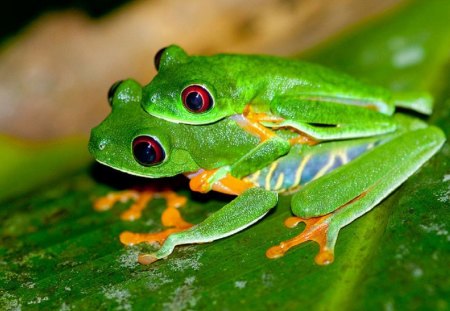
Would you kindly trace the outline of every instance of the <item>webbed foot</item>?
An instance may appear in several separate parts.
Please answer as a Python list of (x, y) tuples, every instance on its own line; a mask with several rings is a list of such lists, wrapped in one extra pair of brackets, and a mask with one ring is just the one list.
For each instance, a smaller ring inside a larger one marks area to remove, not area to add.
[(296, 227), (300, 222), (304, 222), (306, 225), (305, 229), (298, 235), (293, 238), (282, 242), (278, 245), (270, 248), (266, 251), (266, 256), (271, 259), (282, 257), (290, 248), (308, 241), (316, 241), (319, 245), (319, 253), (315, 258), (315, 262), (320, 265), (326, 265), (332, 263), (334, 259), (334, 245), (335, 237), (329, 234), (329, 226), (331, 218), (331, 214), (329, 214), (324, 216), (305, 219), (298, 217), (290, 217), (285, 220), (285, 225), (290, 228)]
[[(129, 246), (141, 243), (157, 243), (161, 246), (169, 235), (189, 229), (193, 225), (183, 219), (178, 209), (186, 204), (187, 200), (185, 196), (180, 196), (173, 191), (167, 190), (160, 192), (149, 190), (145, 190), (140, 192), (136, 190), (128, 190), (120, 192), (114, 192), (96, 200), (93, 207), (98, 211), (105, 211), (110, 209), (116, 202), (126, 202), (130, 200), (135, 201), (130, 208), (121, 214), (121, 219), (130, 221), (135, 220), (140, 218), (143, 210), (153, 198), (162, 198), (166, 199), (166, 208), (163, 212), (161, 218), (162, 225), (168, 228), (159, 232), (149, 233), (136, 233), (125, 231), (120, 234), (120, 239), (121, 243)], [(149, 254), (140, 254), (137, 261), (143, 264), (149, 264), (157, 260)]]
[(129, 246), (141, 243), (154, 243), (163, 244), (169, 235), (173, 233), (183, 231), (193, 226), (192, 224), (186, 221), (182, 218), (181, 214), (177, 208), (173, 206), (168, 206), (164, 211), (161, 217), (161, 221), (164, 226), (169, 228), (158, 232), (150, 233), (136, 233), (125, 231), (120, 234), (120, 239), (121, 243)]
[(126, 191), (112, 192), (103, 197), (97, 199), (94, 203), (94, 209), (98, 211), (105, 211), (110, 209), (118, 202), (125, 203), (131, 200), (135, 201), (129, 208), (120, 215), (122, 220), (132, 221), (138, 219), (142, 216), (142, 212), (153, 198), (163, 198), (167, 200), (167, 207), (173, 207), (177, 208), (185, 205), (187, 200), (185, 197), (177, 195), (174, 191), (166, 190), (159, 192), (152, 190), (145, 190), (141, 191), (135, 190), (124, 190)]

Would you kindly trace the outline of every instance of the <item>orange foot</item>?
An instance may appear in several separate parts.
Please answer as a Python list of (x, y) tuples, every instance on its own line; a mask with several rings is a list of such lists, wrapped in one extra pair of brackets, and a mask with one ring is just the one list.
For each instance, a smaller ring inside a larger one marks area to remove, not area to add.
[(305, 134), (301, 133), (299, 135), (293, 138), (289, 139), (289, 144), (290, 142), (291, 146), (297, 144), (306, 144), (310, 146), (313, 146), (319, 143), (320, 142), (311, 137)]
[[(255, 113), (250, 105), (247, 105), (244, 109), (243, 114), (234, 117), (238, 124), (247, 131), (260, 138), (262, 142), (276, 136), (274, 129), (271, 129), (261, 124), (262, 122), (266, 122), (274, 124), (279, 124), (286, 120), (283, 118), (265, 113)], [(287, 128), (290, 128), (292, 132), (293, 132), (299, 135), (288, 140), (291, 145), (300, 144), (306, 144), (310, 146), (317, 145), (319, 141), (295, 129), (288, 126)]]
[(167, 200), (167, 206), (177, 208), (186, 204), (186, 197), (178, 196), (174, 191), (166, 190), (161, 192), (157, 192), (150, 190), (139, 191), (135, 190), (125, 190), (127, 191), (113, 192), (105, 196), (98, 199), (94, 202), (94, 209), (98, 211), (105, 211), (111, 209), (114, 204), (118, 202), (124, 203), (133, 200), (135, 201), (128, 210), (124, 211), (121, 215), (122, 220), (132, 221), (138, 219), (142, 216), (142, 212), (153, 198), (163, 198)]
[(227, 173), (225, 175), (218, 178), (215, 175), (219, 169), (209, 170), (205, 170), (201, 169), (199, 171), (185, 175), (190, 179), (190, 187), (192, 191), (200, 192), (205, 193), (211, 190), (226, 194), (235, 195), (239, 195), (249, 188), (255, 187), (255, 184), (251, 183), (251, 182), (236, 178)]
[(331, 214), (323, 216), (308, 219), (304, 219), (299, 217), (290, 217), (286, 219), (285, 224), (287, 227), (292, 228), (296, 227), (300, 222), (304, 222), (306, 226), (302, 233), (291, 239), (282, 242), (278, 245), (270, 248), (266, 251), (266, 256), (272, 259), (277, 258), (282, 256), (291, 248), (307, 241), (314, 241), (318, 243), (320, 249), (318, 254), (315, 258), (315, 262), (320, 265), (326, 265), (332, 263), (334, 259), (334, 252), (333, 248), (327, 246), (327, 236)]
[(264, 121), (276, 123), (282, 122), (284, 119), (264, 113), (255, 113), (250, 105), (247, 105), (244, 109), (243, 113), (239, 115), (235, 115), (231, 118), (236, 121), (239, 126), (248, 132), (255, 136), (260, 138), (261, 142), (265, 141), (276, 136), (276, 134), (272, 130), (265, 126), (260, 123)]
[[(178, 208), (184, 206), (187, 201), (186, 197), (180, 196), (173, 191), (167, 190), (161, 192), (157, 192), (149, 190), (145, 190), (141, 192), (134, 190), (129, 190), (121, 192), (111, 193), (104, 197), (97, 199), (94, 204), (94, 208), (99, 211), (104, 211), (109, 209), (117, 202), (126, 202), (131, 199), (136, 202), (120, 216), (124, 220), (135, 220), (141, 217), (142, 211), (147, 205), (152, 198), (164, 198), (167, 202), (167, 206), (161, 217), (161, 221), (164, 226), (168, 228), (159, 232), (151, 233), (136, 233), (125, 231), (120, 234), (120, 240), (122, 244), (130, 246), (141, 243), (157, 243), (161, 245), (167, 238), (172, 233), (183, 231), (193, 226), (192, 224), (184, 220), (179, 212)], [(149, 264), (148, 260), (146, 255), (140, 255), (137, 260), (143, 264)]]
[[(186, 230), (193, 226), (193, 225), (185, 221), (182, 217), (179, 211), (176, 207), (172, 206), (168, 206), (162, 215), (161, 219), (163, 225), (170, 228), (158, 232), (150, 233), (136, 233), (125, 231), (120, 234), (120, 240), (122, 244), (129, 246), (141, 243), (157, 243), (161, 246), (170, 234)], [(138, 257), (138, 262), (144, 265), (150, 264), (156, 260), (151, 256), (147, 254), (140, 254)], [(168, 200), (169, 205), (170, 200)]]
[(164, 226), (169, 228), (159, 232), (151, 233), (134, 233), (127, 231), (122, 232), (120, 235), (120, 239), (121, 243), (129, 246), (145, 242), (150, 243), (155, 243), (162, 244), (169, 235), (173, 233), (185, 230), (193, 226), (182, 218), (181, 214), (178, 209), (174, 206), (170, 206), (168, 200), (168, 205), (162, 214), (161, 221)]

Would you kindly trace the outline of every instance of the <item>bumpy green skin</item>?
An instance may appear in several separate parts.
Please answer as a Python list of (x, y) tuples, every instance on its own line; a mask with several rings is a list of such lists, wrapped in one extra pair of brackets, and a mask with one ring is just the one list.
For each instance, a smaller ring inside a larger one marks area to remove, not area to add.
[(196, 226), (186, 231), (170, 235), (168, 239), (155, 256), (156, 259), (164, 258), (171, 254), (176, 245), (191, 243), (205, 243), (229, 236), (246, 228), (260, 219), (271, 209), (277, 204), (278, 197), (276, 193), (259, 188), (251, 188), (244, 192), (234, 200)]
[[(330, 140), (372, 136), (394, 131), (395, 125), (388, 116), (392, 115), (396, 106), (406, 107), (424, 113), (431, 113), (432, 100), (428, 94), (393, 94), (388, 90), (363, 83), (347, 75), (317, 65), (295, 60), (270, 56), (221, 54), (210, 56), (189, 56), (179, 46), (173, 45), (165, 49), (161, 56), (158, 73), (150, 83), (143, 90), (143, 108), (150, 114), (173, 122), (192, 124), (208, 124), (232, 115), (241, 113), (248, 103), (255, 111), (286, 118), (286, 123), (281, 125), (294, 127), (319, 140)], [(207, 89), (213, 98), (214, 105), (210, 110), (200, 113), (191, 112), (183, 106), (181, 95), (183, 89), (192, 84), (201, 85)], [(334, 129), (319, 127), (318, 124), (335, 125)], [(329, 115), (335, 115), (334, 119), (330, 121)], [(265, 126), (276, 126), (266, 122)], [(365, 108), (370, 107), (374, 111), (369, 111)]]
[[(167, 177), (182, 173), (194, 172), (200, 169), (214, 169), (224, 167), (230, 167), (230, 171), (254, 171), (265, 165), (265, 159), (261, 158), (257, 159), (251, 156), (259, 145), (258, 139), (244, 131), (231, 119), (200, 127), (173, 123), (147, 115), (141, 108), (141, 98), (142, 88), (138, 83), (132, 80), (126, 80), (119, 85), (112, 100), (112, 112), (101, 124), (92, 130), (89, 145), (89, 151), (97, 161), (113, 168), (131, 174), (151, 178)], [(265, 215), (277, 203), (277, 193), (260, 188), (254, 188), (247, 191), (216, 213), (209, 217), (201, 224), (179, 235), (171, 235), (161, 250), (160, 258), (164, 257), (172, 252), (174, 246), (180, 244), (206, 242), (227, 236), (241, 230), (250, 225)], [(132, 143), (135, 138), (142, 135), (151, 136), (161, 143), (165, 151), (167, 157), (165, 161), (158, 165), (147, 167), (142, 166), (134, 159), (132, 147)], [(249, 163), (249, 158), (260, 163)], [(261, 202), (254, 208), (255, 200)]]
[[(89, 150), (96, 160), (107, 165), (130, 174), (151, 178), (167, 177), (187, 172), (193, 172), (202, 168), (208, 170), (232, 164), (238, 161), (258, 145), (259, 139), (243, 131), (234, 121), (226, 120), (203, 127), (194, 127), (182, 124), (177, 124), (149, 116), (141, 108), (141, 100), (142, 88), (136, 81), (128, 80), (121, 83), (115, 93), (112, 106), (112, 112), (100, 125), (92, 130), (89, 145)], [(139, 164), (133, 157), (132, 146), (133, 139), (142, 135), (155, 137), (162, 145), (167, 156), (164, 162), (155, 166), (145, 167)]]
[[(263, 217), (277, 203), (277, 193), (302, 184), (293, 177), (285, 177), (289, 182), (285, 188), (278, 190), (270, 185), (274, 170), (283, 167), (286, 173), (297, 171), (301, 177), (308, 166), (304, 165), (308, 159), (321, 157), (325, 153), (330, 158), (333, 153), (351, 153), (355, 146), (371, 146), (350, 157), (349, 164), (344, 161), (335, 167), (331, 167), (323, 174), (317, 174), (292, 197), (292, 209), (295, 214), (305, 218), (331, 214), (327, 219), (326, 248), (332, 252), (340, 229), (370, 210), (424, 164), (444, 143), (445, 137), (441, 130), (415, 119), (398, 115), (390, 118), (390, 122), (395, 125), (395, 132), (369, 138), (323, 143), (313, 147), (299, 145), (289, 150), (287, 155), (277, 157), (276, 161), (267, 163), (272, 153), (279, 152), (270, 145), (265, 145), (244, 130), (230, 117), (215, 123), (199, 126), (174, 123), (149, 115), (141, 108), (142, 98), (142, 87), (132, 79), (120, 83), (113, 97), (111, 114), (97, 127), (92, 130), (89, 150), (99, 162), (128, 173), (151, 178), (155, 178), (197, 171), (201, 169), (225, 169), (234, 176), (251, 178), (250, 173), (262, 176), (263, 183), (255, 182), (255, 187), (246, 191), (233, 201), (198, 225), (184, 232), (172, 234), (157, 253), (148, 255), (151, 261), (168, 256), (176, 245), (191, 243), (200, 243), (225, 237), (241, 230)], [(133, 157), (132, 140), (141, 135), (151, 136), (162, 144), (167, 157), (163, 163), (148, 167), (140, 165)], [(279, 130), (281, 141), (289, 137), (291, 132)], [(291, 164), (296, 157), (305, 157), (303, 164)], [(313, 165), (309, 170), (318, 171), (322, 168)]]

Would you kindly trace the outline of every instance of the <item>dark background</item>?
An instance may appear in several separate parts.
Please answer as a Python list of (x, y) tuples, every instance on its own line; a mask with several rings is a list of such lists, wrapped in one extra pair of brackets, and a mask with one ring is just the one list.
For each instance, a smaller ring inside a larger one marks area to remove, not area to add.
[(92, 18), (97, 18), (117, 8), (121, 5), (130, 1), (128, 0), (74, 0), (63, 1), (55, 0), (47, 0), (45, 1), (8, 1), (8, 9), (3, 8), (4, 15), (0, 22), (0, 43), (6, 39), (15, 35), (28, 25), (30, 21), (49, 11), (56, 11), (61, 10), (74, 9), (83, 11)]

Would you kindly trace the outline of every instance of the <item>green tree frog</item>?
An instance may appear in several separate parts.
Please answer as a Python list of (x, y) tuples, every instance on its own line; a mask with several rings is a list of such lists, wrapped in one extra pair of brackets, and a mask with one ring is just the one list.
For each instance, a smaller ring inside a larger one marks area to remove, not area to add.
[[(243, 230), (258, 221), (277, 204), (279, 194), (294, 192), (291, 202), (292, 211), (295, 216), (287, 219), (285, 224), (290, 227), (304, 221), (307, 225), (302, 234), (269, 249), (266, 254), (269, 258), (281, 257), (289, 248), (309, 240), (319, 242), (320, 250), (316, 258), (317, 264), (327, 264), (333, 261), (333, 251), (340, 229), (369, 211), (423, 165), (442, 145), (445, 139), (442, 131), (419, 120), (402, 115), (389, 116), (389, 122), (395, 125), (395, 131), (381, 135), (355, 139), (324, 142), (314, 145), (294, 144), (287, 153), (268, 163), (268, 157), (260, 149), (262, 138), (241, 128), (236, 118), (223, 118), (215, 122), (199, 126), (172, 122), (149, 115), (141, 108), (144, 89), (134, 80), (127, 80), (113, 86), (110, 92), (111, 113), (101, 124), (92, 130), (89, 149), (97, 161), (124, 172), (150, 178), (156, 178), (183, 174), (189, 178), (191, 190), (209, 192), (209, 187), (204, 188), (203, 184), (210, 184), (212, 190), (235, 195), (235, 199), (197, 225), (192, 226), (181, 221), (174, 221), (174, 228), (149, 236), (123, 236), (122, 242), (129, 244), (146, 241), (159, 241), (163, 245), (156, 253), (140, 255), (140, 262), (147, 264), (169, 256), (177, 245), (208, 242), (223, 238)], [(275, 135), (285, 140), (294, 138), (300, 134), (288, 129), (279, 129)]]
[(416, 93), (395, 94), (386, 89), (363, 83), (347, 75), (316, 65), (296, 60), (271, 56), (222, 54), (210, 56), (189, 56), (180, 46), (172, 45), (159, 51), (155, 57), (155, 63), (158, 73), (150, 83), (144, 87), (142, 106), (149, 114), (172, 122), (199, 125), (215, 122), (226, 117), (237, 116), (240, 125), (249, 131), (258, 134), (262, 139), (267, 140), (274, 136), (269, 128), (291, 127), (303, 135), (303, 142), (310, 143), (321, 141), (373, 136), (395, 131), (396, 123), (392, 117), (396, 106), (411, 109), (428, 115), (431, 111), (432, 101), (428, 94)]

